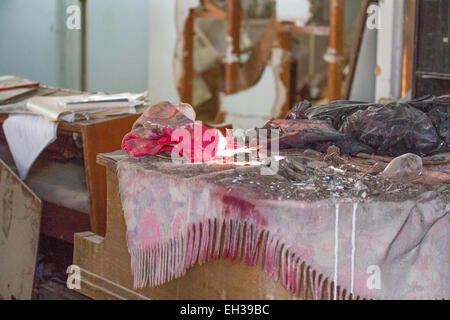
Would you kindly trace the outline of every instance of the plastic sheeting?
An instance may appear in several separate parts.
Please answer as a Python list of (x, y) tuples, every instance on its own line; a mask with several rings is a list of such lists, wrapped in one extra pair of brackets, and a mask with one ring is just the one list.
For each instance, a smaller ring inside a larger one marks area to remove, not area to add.
[(295, 148), (309, 148), (317, 151), (326, 153), (328, 148), (329, 147), (334, 145), (339, 147), (342, 154), (348, 154), (353, 155), (359, 153), (371, 153), (374, 151), (370, 147), (350, 137), (345, 136), (340, 132), (332, 127), (327, 121), (309, 120), (272, 120), (266, 124), (266, 126), (262, 129), (273, 130), (280, 130), (279, 145), (280, 149)]
[(398, 105), (372, 106), (365, 110), (361, 110), (348, 117), (341, 130), (347, 135), (351, 136), (368, 145), (375, 149), (377, 154), (393, 156), (399, 156), (406, 153), (414, 153), (420, 155), (426, 155), (438, 150), (442, 142), (430, 118), (423, 112), (406, 104)]
[(288, 119), (303, 119), (328, 121), (335, 129), (340, 131), (348, 138), (352, 138), (372, 148), (377, 154), (397, 157), (406, 153), (414, 153), (420, 155), (428, 155), (441, 151), (450, 151), (450, 96), (444, 96), (438, 97), (429, 96), (411, 101), (385, 104), (374, 104), (351, 101), (335, 101), (327, 105), (313, 106), (307, 101), (302, 102), (295, 106), (288, 115)]

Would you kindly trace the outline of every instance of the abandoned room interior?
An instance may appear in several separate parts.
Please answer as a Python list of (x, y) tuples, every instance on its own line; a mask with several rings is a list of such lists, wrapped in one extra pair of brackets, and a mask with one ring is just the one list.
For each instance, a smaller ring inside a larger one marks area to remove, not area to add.
[[(0, 0), (0, 300), (450, 300), (450, 0), (433, 0)], [(179, 312), (194, 315), (202, 310), (188, 307)]]

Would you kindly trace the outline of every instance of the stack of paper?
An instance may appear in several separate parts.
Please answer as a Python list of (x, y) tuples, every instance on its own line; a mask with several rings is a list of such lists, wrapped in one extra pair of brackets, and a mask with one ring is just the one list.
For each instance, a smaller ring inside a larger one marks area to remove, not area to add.
[(52, 121), (63, 120), (70, 122), (81, 119), (95, 118), (128, 113), (136, 113), (136, 107), (145, 103), (147, 97), (147, 93), (136, 94), (128, 93), (109, 95), (101, 94), (58, 97), (34, 97), (28, 100), (27, 105), (27, 109), (31, 112), (42, 116)]
[(57, 130), (58, 124), (55, 122), (51, 122), (39, 116), (22, 114), (17, 114), (15, 115), (11, 115), (4, 121), (3, 128), (6, 139), (13, 157), (21, 179), (25, 180), (31, 167), (37, 158), (45, 148), (56, 140), (57, 136)]
[(39, 83), (13, 76), (0, 76), (0, 104), (5, 102), (11, 99), (25, 94), (35, 90), (39, 87)]

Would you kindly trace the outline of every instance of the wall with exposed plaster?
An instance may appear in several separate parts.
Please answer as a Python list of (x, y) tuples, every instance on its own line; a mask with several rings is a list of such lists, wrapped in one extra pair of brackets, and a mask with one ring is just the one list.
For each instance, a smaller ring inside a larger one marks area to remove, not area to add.
[[(190, 10), (199, 6), (200, 0), (149, 0), (149, 65), (148, 69), (149, 85), (149, 92), (153, 102), (157, 102), (163, 100), (178, 102), (180, 99), (177, 87), (184, 75), (183, 60), (184, 37), (183, 34), (186, 21), (188, 19)], [(194, 85), (201, 86), (205, 84), (198, 80), (194, 80)], [(202, 100), (206, 97), (195, 95), (194, 100)]]
[(225, 113), (225, 123), (232, 124), (234, 128), (240, 128), (244, 129), (263, 126), (267, 120), (279, 116), (286, 99), (286, 88), (281, 80), (282, 66), (285, 61), (290, 58), (291, 53), (275, 47), (272, 51), (272, 55), (270, 63), (265, 69), (263, 75), (256, 85), (246, 90), (230, 95), (222, 94), (220, 105), (221, 111)]
[(304, 26), (308, 21), (311, 17), (310, 10), (310, 2), (306, 0), (277, 0), (276, 5), (277, 19), (280, 21), (290, 21), (294, 23), (299, 26)]

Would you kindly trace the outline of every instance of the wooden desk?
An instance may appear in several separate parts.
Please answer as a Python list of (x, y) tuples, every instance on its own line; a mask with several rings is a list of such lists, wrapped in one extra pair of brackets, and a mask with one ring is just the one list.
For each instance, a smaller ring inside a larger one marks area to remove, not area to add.
[(106, 169), (96, 163), (96, 158), (99, 153), (107, 153), (115, 150), (120, 149), (122, 140), (126, 133), (129, 132), (133, 124), (140, 115), (126, 115), (124, 116), (118, 116), (101, 119), (78, 122), (72, 124), (66, 123), (60, 125), (60, 129), (80, 133), (83, 141), (84, 158), (88, 192), (90, 196), (90, 213), (91, 230), (97, 234), (102, 235), (106, 234)]
[[(95, 119), (80, 121), (74, 123), (60, 122), (58, 129), (58, 136), (78, 134), (81, 138), (83, 143), (83, 154), (87, 188), (89, 195), (89, 202), (90, 214), (80, 212), (59, 206), (53, 203), (45, 201), (44, 205), (41, 230), (44, 234), (70, 242), (73, 242), (73, 233), (90, 230), (100, 235), (105, 235), (106, 229), (106, 172), (104, 167), (100, 166), (96, 163), (96, 158), (97, 154), (111, 152), (120, 148), (123, 137), (128, 133), (140, 114), (107, 117), (102, 119)], [(80, 94), (80, 92), (75, 91), (41, 88), (32, 95), (58, 96)], [(0, 123), (3, 123), (9, 114), (0, 114)], [(8, 103), (14, 103), (31, 96), (25, 96), (16, 101), (8, 101)], [(63, 219), (61, 219), (61, 209), (65, 214)]]
[[(133, 289), (133, 279), (130, 264), (130, 257), (126, 243), (126, 227), (119, 192), (116, 163), (115, 161), (99, 154), (98, 162), (106, 167), (107, 183), (107, 231), (105, 237), (90, 232), (75, 234), (74, 251), (74, 265), (81, 267), (81, 289), (77, 291), (93, 299), (194, 299), (298, 299), (285, 288), (280, 281), (276, 281), (259, 267), (251, 267), (242, 262), (232, 262), (225, 260), (212, 261), (202, 266), (197, 265), (188, 271), (186, 276), (156, 288)], [(308, 292), (307, 297), (312, 299), (312, 293)]]

